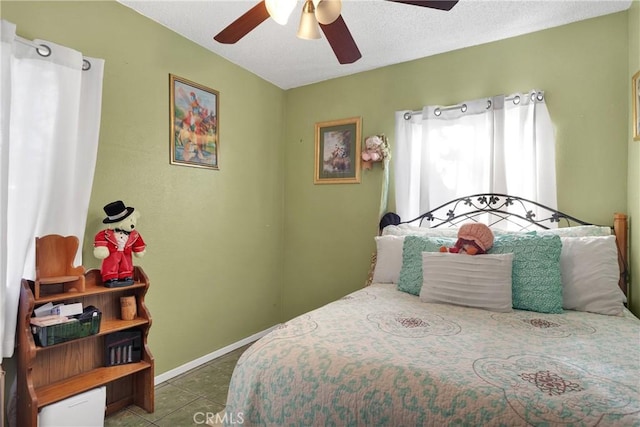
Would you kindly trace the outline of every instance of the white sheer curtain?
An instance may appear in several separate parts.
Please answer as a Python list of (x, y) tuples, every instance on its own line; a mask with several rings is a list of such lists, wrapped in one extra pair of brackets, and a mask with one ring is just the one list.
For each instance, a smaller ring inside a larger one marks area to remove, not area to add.
[[(3, 20), (1, 24), (1, 78), (0, 97), (2, 108), (0, 115), (0, 279), (0, 349), (3, 357), (11, 357), (13, 353), (20, 284), (21, 278), (33, 279), (35, 271), (35, 237), (48, 234), (76, 235), (82, 244), (96, 160), (100, 122), (103, 72), (104, 63), (102, 59), (83, 57), (81, 53), (48, 41), (36, 40), (30, 42), (16, 36), (16, 25)], [(76, 266), (82, 263), (80, 247), (76, 260)], [(46, 45), (38, 50), (33, 46)]]
[(410, 220), (453, 199), (473, 194), (490, 192), (507, 194), (529, 199), (553, 208), (557, 208), (555, 161), (555, 132), (544, 99), (544, 92), (536, 91), (468, 101), (452, 107), (425, 106), (420, 114), (404, 111), (396, 111), (396, 152), (394, 156), (396, 199), (396, 211), (403, 220)]

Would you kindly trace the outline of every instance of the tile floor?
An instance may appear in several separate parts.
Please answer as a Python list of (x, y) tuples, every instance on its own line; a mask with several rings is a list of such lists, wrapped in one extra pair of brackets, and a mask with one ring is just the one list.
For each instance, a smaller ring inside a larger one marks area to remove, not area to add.
[(155, 389), (155, 412), (150, 414), (136, 406), (131, 406), (111, 415), (105, 419), (105, 427), (176, 427), (204, 425), (204, 414), (214, 414), (224, 409), (230, 379), (234, 368), (239, 357), (250, 345), (246, 345), (176, 377), (157, 385)]

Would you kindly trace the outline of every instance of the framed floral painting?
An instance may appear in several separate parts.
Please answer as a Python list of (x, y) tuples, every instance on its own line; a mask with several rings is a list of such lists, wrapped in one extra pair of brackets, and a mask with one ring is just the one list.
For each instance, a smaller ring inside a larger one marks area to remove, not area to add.
[(360, 183), (361, 124), (361, 117), (315, 123), (315, 163), (314, 184)]

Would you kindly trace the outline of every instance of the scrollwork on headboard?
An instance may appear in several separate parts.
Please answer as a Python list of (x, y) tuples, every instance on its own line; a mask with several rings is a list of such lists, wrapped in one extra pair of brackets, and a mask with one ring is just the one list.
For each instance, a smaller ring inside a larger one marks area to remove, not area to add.
[[(427, 226), (431, 228), (454, 226), (467, 221), (482, 221), (493, 227), (507, 225), (511, 228), (523, 231), (530, 229), (548, 229), (558, 225), (563, 226), (588, 225), (593, 224), (578, 219), (559, 211), (530, 200), (515, 196), (492, 193), (481, 193), (452, 200), (411, 220), (395, 222), (395, 225), (403, 223), (414, 223), (421, 226)], [(383, 224), (381, 220), (380, 229), (389, 224)], [(383, 218), (388, 221), (387, 213)], [(424, 225), (424, 221), (429, 221), (428, 225)]]
[[(595, 225), (566, 214), (560, 211), (530, 200), (515, 196), (493, 193), (481, 193), (455, 199), (441, 205), (408, 221), (404, 221), (396, 214), (392, 212), (386, 213), (381, 219), (379, 225), (380, 234), (387, 225), (412, 224), (431, 228), (446, 227), (455, 227), (465, 222), (473, 221), (485, 223), (491, 227), (508, 229), (512, 231), (526, 231), (583, 225)], [(627, 235), (628, 231), (626, 214), (616, 213), (612, 228), (617, 240), (620, 269), (620, 287), (627, 295), (627, 262), (628, 258)]]

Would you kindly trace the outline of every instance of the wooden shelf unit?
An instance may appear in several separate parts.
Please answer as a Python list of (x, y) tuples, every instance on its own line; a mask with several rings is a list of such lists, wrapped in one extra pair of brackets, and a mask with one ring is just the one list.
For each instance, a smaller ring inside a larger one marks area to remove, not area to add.
[[(102, 286), (99, 270), (93, 269), (85, 272), (85, 292), (64, 292), (64, 285), (48, 285), (45, 289), (51, 293), (41, 294), (37, 300), (34, 296), (34, 282), (22, 279), (18, 324), (18, 381), (17, 385), (18, 409), (18, 425), (37, 427), (37, 412), (45, 406), (103, 385), (107, 386), (107, 398), (106, 415), (111, 414), (133, 403), (148, 412), (154, 412), (154, 360), (147, 344), (147, 337), (152, 321), (144, 300), (149, 287), (149, 280), (141, 267), (135, 267), (133, 286), (110, 288)], [(49, 302), (82, 302), (84, 308), (92, 304), (103, 313), (98, 334), (45, 347), (36, 346), (29, 322), (35, 307)], [(142, 353), (140, 362), (114, 366), (105, 366), (104, 336), (111, 332), (135, 329), (142, 331)], [(120, 297), (136, 295), (137, 317), (127, 321), (120, 319)]]

